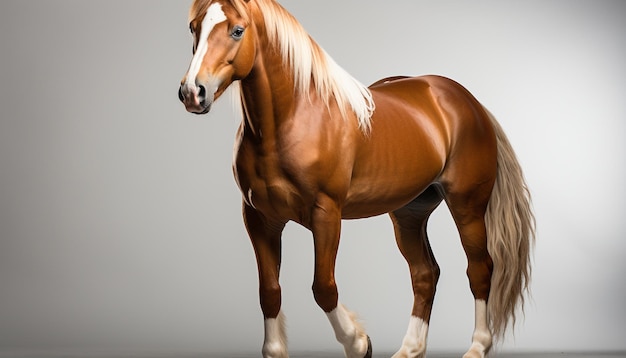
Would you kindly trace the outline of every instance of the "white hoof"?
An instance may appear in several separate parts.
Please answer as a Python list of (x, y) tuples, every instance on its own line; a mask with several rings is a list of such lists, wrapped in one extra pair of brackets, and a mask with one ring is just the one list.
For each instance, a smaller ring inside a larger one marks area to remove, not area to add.
[(483, 358), (485, 357), (485, 353), (482, 349), (478, 348), (472, 347), (468, 352), (463, 355), (463, 358)]
[(400, 349), (392, 358), (425, 358), (427, 336), (428, 332), (428, 323), (416, 316), (412, 316), (410, 320), (408, 329), (404, 338), (402, 346)]
[(358, 358), (371, 357), (371, 348), (369, 339), (363, 328), (356, 319), (355, 314), (347, 310), (343, 305), (339, 304), (335, 309), (327, 314), (329, 320), (334, 330), (337, 341), (341, 343), (344, 347), (345, 356), (348, 358)]
[(265, 320), (265, 338), (262, 350), (262, 354), (263, 358), (288, 358), (287, 342), (285, 324), (285, 318), (281, 310), (277, 318)]

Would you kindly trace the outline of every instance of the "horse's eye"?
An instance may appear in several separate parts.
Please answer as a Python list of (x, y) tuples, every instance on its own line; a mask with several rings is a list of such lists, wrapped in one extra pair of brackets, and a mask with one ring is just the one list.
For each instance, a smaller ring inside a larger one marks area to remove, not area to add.
[(231, 33), (231, 37), (236, 40), (240, 40), (243, 36), (245, 30), (243, 27), (239, 26), (235, 26), (232, 30)]

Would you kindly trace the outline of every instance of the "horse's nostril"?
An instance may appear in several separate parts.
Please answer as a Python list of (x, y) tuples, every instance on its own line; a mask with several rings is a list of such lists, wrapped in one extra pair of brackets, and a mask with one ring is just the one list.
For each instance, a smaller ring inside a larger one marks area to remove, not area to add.
[(179, 89), (178, 93), (178, 97), (181, 102), (184, 102), (184, 96), (182, 90), (182, 86), (180, 86)]
[(199, 90), (198, 95), (199, 99), (203, 100), (204, 99), (206, 98), (206, 89), (203, 85), (199, 85)]

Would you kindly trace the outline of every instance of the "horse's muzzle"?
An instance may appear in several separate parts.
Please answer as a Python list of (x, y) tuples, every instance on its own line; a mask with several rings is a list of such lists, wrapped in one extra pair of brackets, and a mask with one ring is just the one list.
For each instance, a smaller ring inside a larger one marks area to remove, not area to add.
[(191, 113), (199, 114), (203, 114), (208, 113), (211, 107), (212, 102), (212, 98), (207, 98), (207, 91), (205, 86), (201, 85), (196, 86), (183, 83), (180, 87), (178, 92), (178, 96), (180, 100), (185, 106), (186, 110)]

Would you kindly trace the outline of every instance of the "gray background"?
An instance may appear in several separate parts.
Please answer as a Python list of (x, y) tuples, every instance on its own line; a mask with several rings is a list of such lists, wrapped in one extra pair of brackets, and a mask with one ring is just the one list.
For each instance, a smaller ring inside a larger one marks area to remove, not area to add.
[[(0, 12), (0, 351), (27, 350), (147, 352), (258, 352), (262, 338), (262, 320), (257, 301), (256, 265), (240, 216), (240, 197), (230, 170), (233, 137), (239, 120), (228, 98), (221, 100), (210, 114), (201, 118), (185, 112), (175, 93), (192, 55), (187, 25), (188, 1), (159, 0), (125, 1), (40, 1), (2, 0)], [(514, 337), (504, 342), (503, 351), (626, 350), (625, 173), (626, 93), (626, 1), (423, 1), (286, 0), (282, 1), (336, 61), (365, 84), (392, 74), (443, 74), (463, 83), (499, 118), (516, 149), (533, 193), (538, 226), (533, 285), (534, 296)], [(345, 222), (337, 272), (341, 300), (361, 315), (378, 351), (398, 348), (408, 321), (412, 298), (407, 269), (395, 246), (388, 217)], [(465, 260), (448, 210), (442, 206), (431, 219), (430, 236), (443, 273), (431, 322), (430, 349), (442, 351), (467, 349), (472, 331), (473, 304), (465, 277)], [(312, 243), (308, 231), (290, 224), (285, 233), (282, 284), (292, 350), (339, 350), (326, 319), (311, 297)]]

